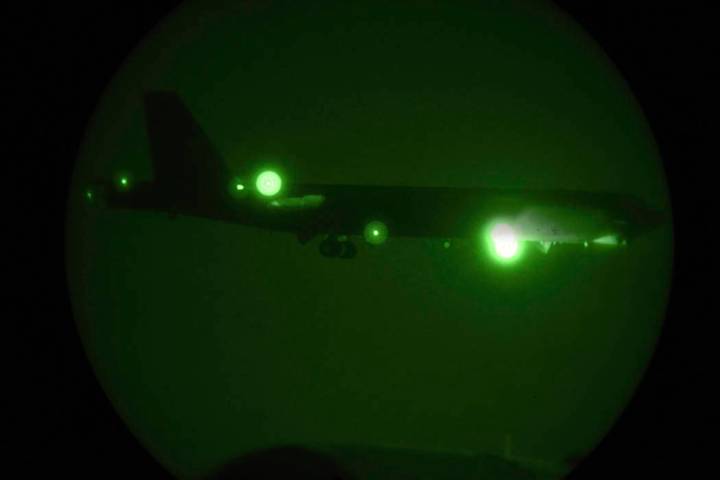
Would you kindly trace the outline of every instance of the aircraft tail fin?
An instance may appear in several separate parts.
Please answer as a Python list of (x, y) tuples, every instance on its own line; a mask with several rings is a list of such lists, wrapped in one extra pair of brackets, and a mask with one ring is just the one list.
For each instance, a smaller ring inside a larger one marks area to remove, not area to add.
[(222, 190), (228, 178), (227, 168), (219, 154), (204, 131), (197, 123), (192, 114), (176, 93), (167, 91), (151, 91), (144, 95), (146, 125), (156, 187), (181, 204), (197, 205), (209, 198), (216, 197)]

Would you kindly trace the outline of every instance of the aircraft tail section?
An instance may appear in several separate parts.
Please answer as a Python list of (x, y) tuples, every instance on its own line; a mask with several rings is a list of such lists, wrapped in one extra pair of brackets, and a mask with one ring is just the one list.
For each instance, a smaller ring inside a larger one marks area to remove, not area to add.
[(198, 125), (193, 116), (176, 93), (163, 91), (153, 91), (145, 94), (144, 101), (147, 133), (154, 173), (155, 187), (179, 205), (199, 205), (219, 195), (227, 182), (227, 169), (221, 157), (202, 128)]

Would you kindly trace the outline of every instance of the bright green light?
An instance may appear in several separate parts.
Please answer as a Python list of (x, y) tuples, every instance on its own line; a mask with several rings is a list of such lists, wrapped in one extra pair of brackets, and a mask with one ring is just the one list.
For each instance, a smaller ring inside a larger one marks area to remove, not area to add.
[(121, 190), (126, 190), (129, 188), (130, 184), (130, 180), (128, 176), (126, 175), (122, 175), (118, 177), (118, 188)]
[(367, 242), (373, 245), (378, 245), (384, 243), (386, 240), (388, 235), (388, 231), (386, 226), (383, 222), (375, 220), (370, 222), (365, 226), (364, 233), (364, 237)]
[(93, 191), (91, 189), (87, 189), (85, 194), (86, 198), (88, 201), (92, 201), (94, 197)]
[(614, 235), (606, 235), (601, 237), (600, 237), (593, 240), (593, 243), (605, 245), (613, 245), (613, 246), (618, 244), (618, 240), (616, 236)]
[(511, 259), (517, 255), (519, 248), (519, 244), (514, 229), (509, 224), (501, 223), (494, 226), (490, 233), (496, 255), (503, 259)]
[(237, 176), (230, 179), (227, 186), (229, 194), (232, 198), (239, 199), (244, 197), (247, 191), (247, 186), (243, 178)]
[(504, 219), (498, 219), (486, 225), (480, 236), (481, 245), (485, 248), (487, 253), (496, 261), (502, 264), (511, 264), (516, 262), (523, 254), (524, 247), (518, 236), (517, 232), (512, 222)]
[(279, 174), (271, 170), (266, 170), (259, 174), (256, 181), (256, 187), (259, 193), (264, 196), (274, 196), (281, 190), (282, 184), (282, 180)]

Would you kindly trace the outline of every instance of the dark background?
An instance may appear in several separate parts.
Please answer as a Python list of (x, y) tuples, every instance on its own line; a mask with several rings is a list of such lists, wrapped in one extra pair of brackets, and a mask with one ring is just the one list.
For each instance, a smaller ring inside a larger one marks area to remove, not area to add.
[[(47, 469), (70, 476), (169, 478), (165, 472), (133, 437), (115, 413), (93, 374), (75, 329), (65, 284), (64, 257), (65, 202), (71, 173), (84, 128), (105, 86), (138, 41), (180, 1), (152, 1), (96, 2), (85, 5), (24, 6), (24, 11), (5, 11), (1, 18), (6, 74), (13, 86), (3, 92), (4, 109), (11, 120), (8, 133), (19, 146), (16, 164), (22, 175), (15, 194), (6, 204), (20, 216), (13, 224), (32, 227), (12, 229), (20, 247), (10, 256), (23, 267), (11, 283), (20, 288), (14, 298), (20, 306), (15, 322), (21, 331), (19, 342), (5, 336), (13, 359), (9, 366), (21, 380), (15, 396), (21, 407), (10, 412), (10, 423), (20, 427), (15, 458), (29, 477)], [(709, 53), (711, 36), (704, 21), (713, 14), (710, 3), (696, 2), (590, 1), (562, 0), (554, 2), (568, 12), (594, 37), (620, 69), (646, 113), (665, 162), (675, 217), (675, 253), (673, 285), (667, 320), (652, 363), (635, 396), (612, 431), (570, 478), (647, 478), (664, 473), (670, 478), (693, 478), (710, 452), (702, 431), (712, 428), (706, 414), (703, 385), (711, 352), (705, 328), (713, 316), (712, 300), (696, 290), (700, 251), (709, 257), (711, 240), (704, 226), (710, 219), (710, 204), (697, 200), (700, 182), (712, 160), (703, 149), (703, 124), (704, 86), (713, 58)], [(11, 107), (19, 107), (16, 114), (8, 114)]]

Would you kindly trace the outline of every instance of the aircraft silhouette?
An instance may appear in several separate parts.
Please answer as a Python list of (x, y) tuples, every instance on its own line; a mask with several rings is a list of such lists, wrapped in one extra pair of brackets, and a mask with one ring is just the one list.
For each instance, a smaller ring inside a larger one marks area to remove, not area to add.
[(248, 175), (234, 175), (178, 95), (168, 91), (155, 91), (144, 94), (145, 119), (154, 173), (153, 181), (135, 182), (130, 175), (120, 174), (114, 179), (98, 179), (84, 192), (88, 201), (112, 209), (146, 210), (166, 213), (173, 217), (178, 215), (199, 217), (294, 234), (303, 245), (320, 235), (319, 252), (326, 257), (353, 258), (358, 254), (353, 238), (361, 238), (370, 246), (382, 245), (388, 238), (417, 237), (438, 239), (446, 249), (456, 240), (483, 238), (496, 258), (507, 262), (515, 258), (524, 244), (536, 244), (545, 254), (554, 244), (603, 245), (622, 245), (666, 222), (666, 216), (630, 194), (560, 190), (382, 186), (285, 183), (277, 170), (267, 169)]

